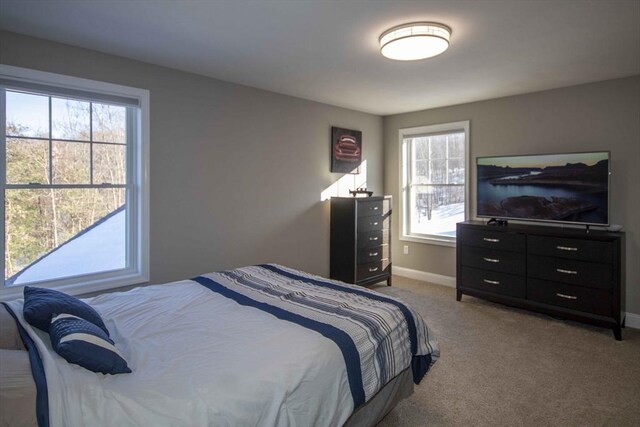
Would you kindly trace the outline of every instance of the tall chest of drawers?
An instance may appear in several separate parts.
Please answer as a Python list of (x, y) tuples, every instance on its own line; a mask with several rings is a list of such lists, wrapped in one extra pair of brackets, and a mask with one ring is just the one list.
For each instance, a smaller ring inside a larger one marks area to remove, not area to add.
[(621, 340), (621, 329), (624, 325), (625, 295), (624, 268), (624, 233), (597, 231), (587, 232), (583, 229), (521, 225), (489, 226), (477, 220), (457, 224), (457, 301), (465, 294), (573, 320), (611, 328), (617, 340)]
[(391, 232), (391, 196), (379, 197), (356, 198), (352, 197), (331, 197), (330, 256), (330, 278), (360, 285), (367, 285), (386, 280), (388, 285), (391, 286), (391, 252), (390, 248)]

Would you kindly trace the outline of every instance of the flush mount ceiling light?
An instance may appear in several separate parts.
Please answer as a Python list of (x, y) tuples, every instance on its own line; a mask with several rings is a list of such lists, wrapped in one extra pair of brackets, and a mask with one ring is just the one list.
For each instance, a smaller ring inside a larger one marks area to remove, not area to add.
[(416, 23), (410, 23), (397, 26), (386, 31), (380, 36), (379, 41), (382, 55), (390, 59), (404, 61), (425, 59), (436, 56), (447, 50), (451, 33), (451, 29), (443, 24), (427, 22), (420, 22)]

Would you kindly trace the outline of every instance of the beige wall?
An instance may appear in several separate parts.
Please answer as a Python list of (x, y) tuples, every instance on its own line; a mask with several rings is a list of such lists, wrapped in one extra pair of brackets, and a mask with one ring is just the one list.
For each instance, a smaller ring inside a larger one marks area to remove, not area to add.
[(380, 117), (277, 94), (96, 52), (0, 31), (0, 63), (149, 89), (151, 102), (150, 185), (151, 189), (150, 256), (151, 281), (155, 283), (187, 278), (204, 272), (263, 262), (276, 262), (318, 274), (329, 275), (329, 205), (320, 201), (320, 193), (343, 175), (329, 173), (330, 129), (332, 125), (362, 130), (364, 155), (367, 162), (368, 187), (380, 195), (382, 188), (382, 121)]
[[(627, 311), (640, 314), (640, 76), (626, 78), (547, 91), (384, 117), (384, 131), (385, 193), (394, 195), (394, 210), (399, 213), (399, 129), (424, 125), (470, 120), (470, 158), (472, 166), (469, 183), (475, 183), (475, 158), (480, 156), (607, 150), (611, 151), (612, 164), (611, 223), (624, 225), (627, 241)], [(396, 230), (393, 247), (394, 265), (449, 276), (455, 276), (455, 248), (400, 241)], [(471, 212), (475, 212), (475, 194), (473, 184), (470, 189)], [(409, 245), (409, 255), (403, 255), (402, 245)]]
[[(149, 64), (6, 32), (0, 32), (0, 63), (150, 89), (151, 100), (151, 281), (155, 283), (185, 278), (202, 272), (262, 262), (277, 262), (319, 274), (328, 275), (329, 215), (328, 202), (320, 202), (320, 193), (342, 176), (329, 173), (329, 133), (332, 125), (362, 130), (369, 188), (382, 195), (384, 170), (384, 194), (392, 194), (398, 213), (398, 128), (471, 120), (471, 158), (488, 155), (611, 149), (612, 153), (612, 222), (624, 225), (627, 232), (627, 311), (640, 313), (640, 203), (639, 191), (640, 175), (640, 76), (393, 116), (380, 117), (246, 87)], [(396, 230), (393, 247), (394, 265), (450, 276), (455, 275), (455, 249), (398, 240)], [(410, 247), (409, 255), (401, 254), (404, 243)]]

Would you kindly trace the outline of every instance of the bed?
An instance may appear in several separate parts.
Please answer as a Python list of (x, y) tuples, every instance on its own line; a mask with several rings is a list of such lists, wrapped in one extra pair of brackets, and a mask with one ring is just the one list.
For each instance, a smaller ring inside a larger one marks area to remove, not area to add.
[[(132, 373), (113, 375), (98, 374), (66, 361), (53, 350), (47, 333), (31, 326), (23, 316), (23, 299), (4, 303), (22, 339), (9, 338), (18, 348), (23, 341), (27, 349), (34, 382), (24, 380), (24, 362), (15, 361), (15, 353), (3, 353), (2, 377), (6, 383), (24, 386), (20, 392), (3, 390), (0, 397), (13, 408), (36, 407), (24, 414), (12, 413), (9, 422), (45, 426), (116, 425), (227, 426), (373, 426), (403, 398), (409, 395), (439, 357), (438, 345), (422, 318), (402, 301), (364, 288), (326, 279), (275, 264), (264, 264), (202, 275), (193, 279), (166, 284), (141, 287), (125, 292), (114, 292), (83, 300), (100, 314), (116, 346), (130, 365)], [(8, 381), (14, 368), (22, 374), (21, 381)]]

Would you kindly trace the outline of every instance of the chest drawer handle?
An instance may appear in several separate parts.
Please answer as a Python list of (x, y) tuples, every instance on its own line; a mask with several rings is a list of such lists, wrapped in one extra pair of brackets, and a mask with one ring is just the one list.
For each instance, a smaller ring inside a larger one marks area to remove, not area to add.
[(558, 268), (555, 270), (560, 273), (567, 274), (575, 275), (579, 273), (578, 272), (573, 270), (569, 270)]
[(370, 210), (374, 210), (375, 211), (379, 210), (379, 207), (377, 206), (373, 207), (371, 207)]
[(380, 268), (378, 267), (369, 267), (368, 271), (370, 272), (374, 272), (378, 270)]
[(371, 223), (369, 223), (371, 224), (369, 225), (376, 226), (380, 223), (378, 222), (373, 222)]
[(561, 246), (557, 246), (558, 251), (559, 250), (568, 251), (578, 251), (578, 248), (574, 247)]
[(557, 296), (565, 299), (576, 300), (579, 298), (576, 296), (569, 295), (558, 293), (556, 293)]
[(369, 237), (369, 240), (372, 241), (376, 241), (380, 238), (376, 236), (377, 237)]
[(499, 259), (489, 258), (483, 257), (484, 261), (494, 263), (499, 263), (500, 261)]
[(492, 238), (488, 238), (484, 237), (483, 240), (489, 242), (496, 243), (500, 241), (500, 239)]
[(498, 285), (501, 283), (498, 281), (491, 280), (485, 279), (483, 279), (483, 283), (484, 282), (489, 284)]
[(378, 255), (378, 252), (369, 252), (369, 255), (370, 257), (374, 257)]

